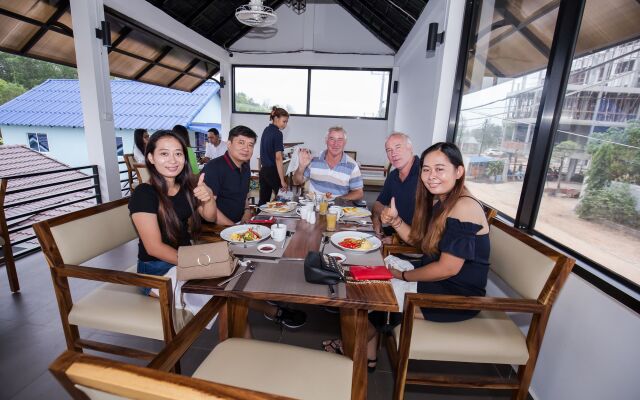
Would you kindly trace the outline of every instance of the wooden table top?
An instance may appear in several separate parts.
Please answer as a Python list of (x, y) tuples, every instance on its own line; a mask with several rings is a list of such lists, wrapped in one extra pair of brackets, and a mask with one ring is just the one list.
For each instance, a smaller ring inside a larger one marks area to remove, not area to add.
[[(328, 289), (326, 295), (306, 295), (302, 293), (276, 293), (267, 291), (242, 291), (252, 274), (247, 273), (240, 277), (232, 290), (216, 286), (226, 278), (199, 280), (192, 280), (184, 284), (181, 291), (186, 292), (239, 298), (323, 305), (359, 309), (386, 311), (399, 311), (395, 296), (390, 283), (343, 283), (346, 287), (346, 297), (330, 297)], [(303, 269), (303, 261), (309, 251), (319, 251), (322, 235), (326, 228), (326, 218), (320, 215), (315, 224), (310, 224), (299, 219), (283, 218), (278, 218), (278, 223), (287, 224), (288, 228), (295, 231), (283, 255), (282, 261)], [(200, 240), (207, 241), (219, 240), (219, 232), (226, 227), (214, 225), (206, 225)], [(303, 274), (298, 273), (292, 275), (278, 276), (282, 279), (292, 279), (292, 285), (304, 280)], [(260, 263), (260, 268), (271, 268), (267, 263)]]

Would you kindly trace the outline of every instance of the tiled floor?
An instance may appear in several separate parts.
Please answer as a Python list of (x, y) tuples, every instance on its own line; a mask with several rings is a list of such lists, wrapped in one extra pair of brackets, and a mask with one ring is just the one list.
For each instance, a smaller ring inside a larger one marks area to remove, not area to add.
[[(66, 347), (59, 319), (58, 307), (53, 292), (50, 275), (41, 252), (22, 259), (18, 262), (18, 272), (22, 289), (20, 294), (12, 295), (8, 288), (4, 267), (0, 267), (0, 399), (64, 399), (69, 398), (47, 370), (48, 366)], [(309, 323), (297, 331), (282, 331), (258, 314), (250, 314), (250, 321), (255, 337), (263, 340), (278, 341), (318, 349), (323, 339), (337, 337), (338, 329), (338, 316), (313, 307), (304, 307), (309, 315)], [(505, 399), (510, 397), (507, 392), (471, 391), (415, 387), (408, 387), (406, 399), (424, 398), (438, 400), (468, 399)], [(391, 399), (393, 387), (393, 379), (389, 362), (385, 352), (380, 352), (378, 370), (369, 376), (369, 399)], [(205, 331), (182, 360), (182, 373), (191, 374), (217, 342), (213, 332)], [(161, 342), (120, 335), (115, 335), (94, 331), (83, 331), (86, 337), (157, 351), (162, 346)], [(92, 261), (90, 265), (109, 267), (133, 265), (136, 255), (136, 243), (130, 243), (122, 248)], [(82, 296), (95, 286), (91, 283), (76, 280), (70, 282), (74, 296)], [(495, 372), (494, 367), (480, 368), (484, 372)], [(444, 365), (444, 369), (460, 368), (460, 366)], [(429, 369), (435, 366), (420, 366)]]

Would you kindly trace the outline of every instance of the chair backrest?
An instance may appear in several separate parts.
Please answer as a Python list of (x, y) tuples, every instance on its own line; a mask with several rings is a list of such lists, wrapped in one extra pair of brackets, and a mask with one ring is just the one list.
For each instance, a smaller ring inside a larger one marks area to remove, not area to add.
[(357, 158), (357, 152), (355, 151), (346, 151), (345, 149), (344, 153), (351, 157), (355, 162)]
[(133, 177), (134, 179), (135, 170), (134, 166), (135, 160), (133, 154), (129, 153), (123, 155), (123, 159), (127, 168), (127, 173), (129, 185), (130, 189), (134, 187)]
[(245, 399), (249, 400), (268, 399), (286, 399), (285, 397), (272, 395), (254, 391), (175, 374), (74, 352), (66, 351), (53, 362), (49, 369), (54, 376), (73, 398), (78, 399), (87, 397), (92, 400), (141, 399), (150, 399), (177, 400), (197, 398), (202, 399)]
[(51, 240), (52, 243), (43, 243), (43, 250), (46, 254), (52, 251), (59, 253), (61, 263), (78, 265), (97, 256), (137, 238), (137, 234), (129, 215), (128, 204), (128, 198), (122, 199), (81, 210), (36, 224), (42, 224), (44, 229), (38, 229), (38, 235), (42, 242)]
[(490, 254), (490, 269), (521, 296), (528, 299), (538, 299), (554, 268), (560, 255), (522, 232), (495, 219), (492, 219), (490, 230), (491, 249)]
[(135, 168), (138, 179), (138, 183), (144, 183), (149, 181), (150, 176), (149, 172), (147, 168), (142, 166), (136, 166)]

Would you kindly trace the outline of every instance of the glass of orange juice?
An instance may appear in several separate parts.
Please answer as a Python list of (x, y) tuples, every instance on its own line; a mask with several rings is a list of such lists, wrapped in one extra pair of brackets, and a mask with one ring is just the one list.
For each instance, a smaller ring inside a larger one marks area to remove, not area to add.
[(337, 216), (338, 216), (337, 212), (333, 211), (329, 211), (326, 215), (326, 230), (329, 231), (334, 231), (336, 230)]
[(321, 215), (325, 215), (327, 213), (328, 205), (328, 201), (323, 196), (323, 198), (319, 204), (319, 212)]

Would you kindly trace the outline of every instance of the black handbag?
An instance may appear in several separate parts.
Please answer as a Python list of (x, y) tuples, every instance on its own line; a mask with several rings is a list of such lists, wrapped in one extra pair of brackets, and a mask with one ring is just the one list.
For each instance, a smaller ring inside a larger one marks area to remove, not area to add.
[(320, 252), (310, 251), (305, 258), (304, 263), (304, 268), (305, 280), (310, 283), (324, 284), (333, 285), (345, 280), (344, 272), (341, 266), (333, 257), (322, 254)]

